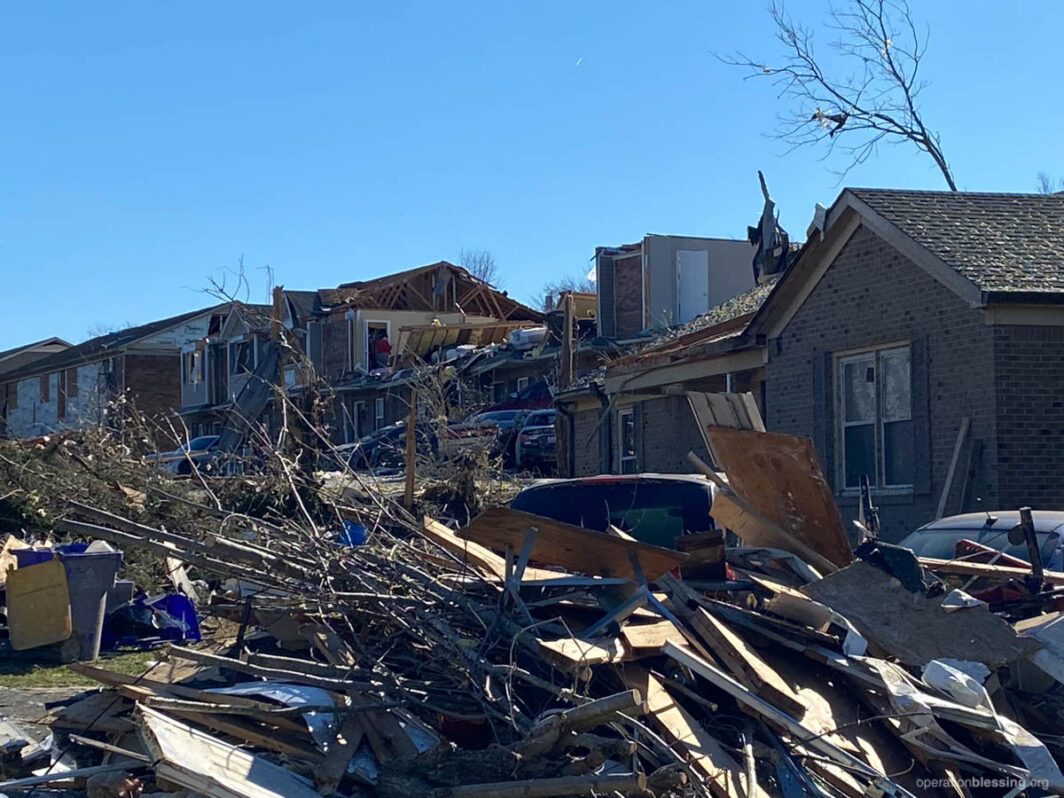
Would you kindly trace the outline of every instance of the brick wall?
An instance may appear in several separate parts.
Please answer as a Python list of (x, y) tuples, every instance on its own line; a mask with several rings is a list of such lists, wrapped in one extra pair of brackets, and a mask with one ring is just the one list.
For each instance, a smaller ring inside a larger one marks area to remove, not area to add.
[[(857, 230), (777, 340), (769, 340), (766, 379), (767, 429), (816, 438), (817, 417), (822, 413), (824, 437), (816, 443), (830, 483), (837, 487), (834, 382), (830, 367), (822, 380), (824, 396), (816, 398), (814, 367), (838, 352), (894, 342), (923, 341), (926, 349), (929, 435), (922, 442), (917, 435), (917, 458), (924, 457), (930, 468), (930, 489), (907, 494), (877, 496), (885, 540), (895, 540), (933, 517), (962, 417), (972, 418), (971, 438), (981, 443), (984, 465), (967, 491), (969, 504), (979, 495), (987, 507), (997, 506), (996, 435), (992, 328), (985, 325), (980, 313), (864, 227)], [(851, 495), (837, 497), (849, 530), (857, 512), (857, 499)], [(957, 513), (959, 506), (947, 507), (947, 514)], [(958, 483), (968, 475), (958, 473)]]
[(706, 462), (709, 457), (693, 414), (685, 396), (664, 396), (660, 398), (641, 402), (641, 448), (638, 464), (640, 471), (663, 473), (692, 473), (696, 470), (687, 461), (688, 452), (693, 451)]
[(994, 328), (994, 364), (998, 425), (998, 451), (999, 503), (1004, 510), (1029, 505), (1035, 508), (1060, 509), (1064, 504), (1064, 327), (999, 326)]
[(614, 290), (617, 333), (618, 338), (639, 333), (643, 328), (643, 315), (642, 304), (643, 294), (642, 271), (642, 255), (638, 252), (635, 256), (615, 259), (615, 286)]
[(347, 322), (342, 311), (330, 315), (321, 322), (322, 336), (322, 355), (321, 376), (327, 380), (332, 381), (337, 380), (347, 367)]
[[(574, 412), (573, 417), (573, 434), (572, 438), (574, 455), (573, 460), (575, 467), (573, 473), (568, 475), (575, 477), (595, 475), (599, 473), (599, 427), (600, 413), (596, 408)], [(562, 462), (559, 474), (564, 475), (566, 464)]]

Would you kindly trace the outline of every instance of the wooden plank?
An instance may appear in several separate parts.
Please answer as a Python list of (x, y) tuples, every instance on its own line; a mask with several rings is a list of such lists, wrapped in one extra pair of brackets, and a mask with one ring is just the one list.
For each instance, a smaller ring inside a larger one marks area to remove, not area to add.
[(964, 417), (960, 426), (950, 462), (936, 510), (935, 519), (941, 519), (945, 512), (945, 507), (952, 489), (955, 473), (970, 426), (970, 417)]
[(628, 624), (622, 629), (621, 638), (635, 657), (660, 653), (665, 641), (669, 639), (682, 643), (685, 639), (683, 633), (669, 619), (649, 624)]
[(458, 533), (458, 537), (476, 542), (502, 552), (508, 547), (519, 549), (530, 526), (536, 527), (538, 533), (530, 556), (535, 561), (585, 573), (635, 578), (636, 574), (629, 559), (630, 552), (635, 554), (647, 580), (652, 580), (683, 563), (688, 558), (682, 553), (644, 543), (625, 541), (602, 533), (504, 507), (487, 509)]
[(551, 641), (537, 640), (537, 646), (542, 654), (567, 672), (576, 672), (584, 667), (624, 661), (631, 653), (622, 641), (617, 639), (603, 638), (595, 640), (583, 640), (573, 637)]
[[(761, 717), (769, 724), (785, 731), (835, 764), (869, 779), (892, 784), (886, 776), (856, 756), (840, 748), (822, 735), (815, 734), (807, 727), (770, 703), (764, 700), (712, 665), (688, 650), (667, 641), (665, 648), (666, 654), (733, 697), (746, 709)], [(896, 796), (912, 796), (909, 792), (897, 787)]]
[[(994, 580), (1002, 581), (1031, 575), (1030, 569), (1007, 566), (977, 563), (966, 561), (952, 560), (924, 557), (918, 557), (919, 563), (938, 574), (946, 574), (983, 577)], [(1064, 585), (1064, 572), (1054, 571), (1044, 571), (1044, 582), (1055, 585)]]
[(687, 761), (696, 775), (700, 776), (716, 798), (768, 798), (768, 794), (759, 788), (755, 789), (752, 795), (747, 795), (742, 788), (742, 767), (725, 749), (719, 741), (711, 735), (684, 709), (670, 695), (661, 681), (647, 670), (638, 665), (626, 664), (622, 675), (626, 686), (641, 691), (648, 708), (648, 721)]
[(153, 759), (157, 776), (213, 798), (318, 798), (318, 794), (307, 781), (285, 769), (239, 748), (221, 741), (150, 708), (142, 707), (139, 711), (144, 741)]
[[(425, 537), (471, 564), (486, 576), (494, 577), (500, 581), (506, 580), (505, 559), (490, 549), (475, 542), (461, 539), (454, 531), (428, 516), (422, 518), (422, 532)], [(552, 581), (567, 576), (558, 572), (540, 568), (526, 567), (523, 573), (523, 580), (543, 580)]]
[(821, 469), (812, 441), (807, 438), (777, 433), (712, 428), (707, 431), (718, 466), (726, 472), (732, 490), (744, 499), (761, 515), (838, 566), (843, 567), (853, 559), (845, 528), (833, 495)]
[(732, 630), (721, 620), (711, 615), (703, 608), (699, 607), (691, 615), (688, 621), (693, 629), (709, 646), (713, 653), (721, 659), (739, 682), (779, 708), (798, 718), (804, 715), (807, 708), (805, 703), (768, 663), (739, 635)]

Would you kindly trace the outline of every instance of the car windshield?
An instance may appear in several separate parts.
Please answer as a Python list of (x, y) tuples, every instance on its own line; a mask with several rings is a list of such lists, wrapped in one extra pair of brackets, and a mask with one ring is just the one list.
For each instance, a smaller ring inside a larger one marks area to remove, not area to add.
[(708, 515), (711, 501), (709, 489), (698, 484), (684, 481), (619, 480), (596, 482), (566, 482), (534, 486), (523, 491), (512, 501), (511, 508), (541, 515), (586, 528), (605, 531), (610, 523), (641, 541), (669, 548), (675, 547), (675, 539), (686, 532), (704, 531), (713, 525)]
[[(1008, 528), (992, 528), (984, 526), (967, 529), (924, 529), (915, 531), (901, 541), (900, 545), (912, 549), (917, 556), (952, 560), (955, 556), (955, 547), (958, 540), (967, 539), (1000, 551), (1023, 560), (1030, 560), (1025, 543), (1013, 544), (1008, 541)], [(1036, 533), (1043, 562), (1047, 562), (1052, 555), (1057, 545), (1057, 535), (1048, 533)]]

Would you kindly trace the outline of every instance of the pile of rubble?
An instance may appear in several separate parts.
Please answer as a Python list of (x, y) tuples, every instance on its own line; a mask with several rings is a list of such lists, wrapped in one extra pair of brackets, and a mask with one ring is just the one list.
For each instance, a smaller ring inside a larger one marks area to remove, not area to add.
[[(132, 677), (85, 664), (70, 666), (103, 686), (54, 711), (51, 722), (64, 756), (42, 767), (39, 750), (3, 745), (5, 773), (20, 775), (0, 785), (0, 793), (86, 782), (89, 796), (128, 796), (154, 793), (217, 796), (718, 796), (909, 796), (1052, 795), (1064, 789), (1056, 759), (1064, 753), (1064, 622), (1054, 610), (1064, 574), (1044, 573), (1036, 598), (993, 604), (975, 598), (1031, 576), (1020, 566), (919, 560), (909, 550), (869, 541), (853, 552), (807, 441), (759, 432), (718, 430), (711, 450), (727, 477), (705, 470), (719, 485), (712, 513), (746, 544), (726, 547), (723, 532), (684, 535), (676, 551), (495, 506), (457, 530), (368, 493), (364, 505), (336, 507), (337, 528), (304, 518), (265, 521), (201, 506), (201, 534), (180, 534), (84, 504), (73, 504), (56, 529), (70, 536), (158, 554), (172, 564), (171, 576), (196, 603), (201, 620), (226, 620), (199, 647), (170, 646), (144, 674)], [(208, 596), (189, 574), (212, 586)]]

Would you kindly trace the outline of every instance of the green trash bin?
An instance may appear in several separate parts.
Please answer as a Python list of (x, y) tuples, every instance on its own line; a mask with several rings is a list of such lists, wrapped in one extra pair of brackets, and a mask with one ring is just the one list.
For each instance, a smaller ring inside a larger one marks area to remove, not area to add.
[(108, 592), (114, 587), (117, 574), (123, 561), (123, 553), (96, 542), (91, 545), (74, 543), (56, 547), (55, 551), (66, 571), (71, 612), (72, 638), (78, 643), (78, 659), (83, 662), (98, 658)]

